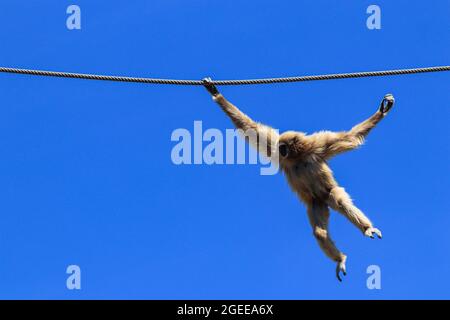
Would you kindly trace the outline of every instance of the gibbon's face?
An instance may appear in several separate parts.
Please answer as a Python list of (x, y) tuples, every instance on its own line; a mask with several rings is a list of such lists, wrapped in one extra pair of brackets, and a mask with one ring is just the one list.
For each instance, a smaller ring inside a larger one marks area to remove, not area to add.
[(304, 150), (303, 139), (304, 134), (296, 132), (289, 131), (282, 134), (279, 139), (278, 145), (279, 157), (280, 161), (290, 161), (295, 160), (301, 157), (302, 151)]

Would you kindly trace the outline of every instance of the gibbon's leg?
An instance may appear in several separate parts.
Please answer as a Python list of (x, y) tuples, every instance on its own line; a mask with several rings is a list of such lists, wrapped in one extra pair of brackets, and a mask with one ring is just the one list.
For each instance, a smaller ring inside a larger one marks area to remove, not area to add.
[(363, 212), (356, 207), (353, 203), (350, 197), (342, 187), (336, 187), (331, 190), (328, 202), (328, 205), (333, 209), (344, 215), (347, 218), (367, 236), (373, 239), (374, 237), (374, 232), (381, 240), (382, 236), (380, 229), (374, 228), (370, 220), (365, 216)]
[(343, 281), (340, 276), (340, 271), (346, 276), (346, 268), (345, 264), (346, 260), (346, 255), (339, 251), (332, 240), (329, 233), (328, 228), (328, 224), (330, 213), (328, 207), (325, 203), (318, 202), (314, 202), (308, 205), (308, 214), (309, 220), (313, 229), (314, 236), (317, 240), (320, 247), (327, 256), (334, 261), (337, 262), (336, 275), (339, 281)]

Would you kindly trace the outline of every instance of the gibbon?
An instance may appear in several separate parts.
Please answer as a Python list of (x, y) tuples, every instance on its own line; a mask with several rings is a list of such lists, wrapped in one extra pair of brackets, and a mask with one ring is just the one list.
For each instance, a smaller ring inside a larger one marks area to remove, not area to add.
[(331, 238), (328, 228), (330, 212), (329, 207), (342, 214), (367, 236), (373, 239), (375, 234), (380, 240), (382, 235), (380, 230), (374, 227), (371, 221), (353, 203), (350, 197), (344, 189), (338, 185), (327, 162), (333, 156), (356, 148), (363, 144), (366, 136), (386, 115), (394, 104), (395, 100), (391, 94), (387, 94), (382, 101), (378, 111), (368, 119), (353, 127), (350, 131), (340, 132), (321, 131), (310, 135), (295, 131), (289, 131), (279, 135), (271, 127), (255, 122), (249, 117), (228, 101), (219, 92), (210, 78), (205, 78), (202, 82), (215, 101), (229, 117), (237, 128), (244, 131), (251, 130), (255, 131), (260, 142), (263, 137), (267, 142), (267, 156), (274, 156), (270, 153), (278, 152), (278, 159), (280, 167), (286, 176), (289, 184), (292, 189), (306, 205), (308, 217), (313, 230), (313, 234), (324, 253), (331, 259), (337, 263), (336, 276), (338, 280), (342, 281), (340, 274), (346, 275), (346, 262), (347, 256), (338, 249)]

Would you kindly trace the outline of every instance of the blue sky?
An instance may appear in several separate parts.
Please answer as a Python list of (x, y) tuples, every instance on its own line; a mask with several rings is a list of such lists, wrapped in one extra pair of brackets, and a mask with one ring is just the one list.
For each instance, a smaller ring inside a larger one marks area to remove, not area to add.
[[(342, 284), (335, 280), (334, 264), (323, 255), (313, 238), (304, 207), (288, 188), (283, 175), (261, 176), (257, 165), (174, 165), (171, 160), (171, 132), (178, 128), (192, 129), (194, 120), (202, 120), (204, 128), (232, 129), (232, 125), (201, 87), (182, 87), (86, 81), (0, 74), (0, 298), (61, 299), (125, 298), (142, 299), (336, 299), (449, 298), (450, 275), (449, 136), (449, 73), (438, 73), (407, 76), (222, 88), (223, 93), (252, 117), (284, 131), (290, 129), (305, 131), (348, 129), (374, 112), (385, 93), (393, 92), (397, 102), (390, 115), (370, 135), (364, 148), (335, 158), (331, 163), (338, 181), (351, 194), (357, 204), (383, 232), (383, 240), (368, 240), (340, 215), (332, 211), (331, 232), (339, 248), (348, 255), (348, 274)], [(368, 1), (188, 1), (175, 0), (129, 1), (3, 1), (0, 5), (0, 62), (2, 66), (150, 77), (200, 79), (208, 75), (218, 79), (268, 77), (448, 65), (450, 53), (450, 1), (376, 1), (382, 11), (382, 30), (367, 30), (366, 24)], [(72, 3), (82, 7), (82, 29), (70, 31), (66, 28), (66, 9)], [(382, 290), (366, 289), (366, 267), (373, 264), (382, 267)], [(82, 290), (66, 290), (67, 265), (80, 265)]]

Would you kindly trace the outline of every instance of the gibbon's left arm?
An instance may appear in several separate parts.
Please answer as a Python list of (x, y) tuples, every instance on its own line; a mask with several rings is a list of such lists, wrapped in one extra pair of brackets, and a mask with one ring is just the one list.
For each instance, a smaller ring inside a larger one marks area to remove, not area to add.
[(353, 127), (350, 131), (344, 132), (320, 132), (309, 137), (314, 140), (314, 142), (320, 151), (319, 152), (326, 159), (336, 155), (356, 148), (363, 144), (365, 139), (368, 134), (385, 116), (393, 106), (395, 101), (394, 97), (390, 94), (387, 94), (382, 101), (378, 111), (368, 119)]
[(216, 102), (232, 121), (236, 128), (242, 130), (245, 137), (248, 138), (250, 144), (254, 146), (257, 150), (267, 157), (271, 157), (272, 153), (278, 151), (273, 147), (277, 145), (279, 137), (278, 133), (272, 128), (266, 125), (254, 121), (226, 99), (218, 90), (216, 86), (212, 83), (210, 78), (205, 78), (203, 81), (205, 87), (212, 96), (213, 100)]

